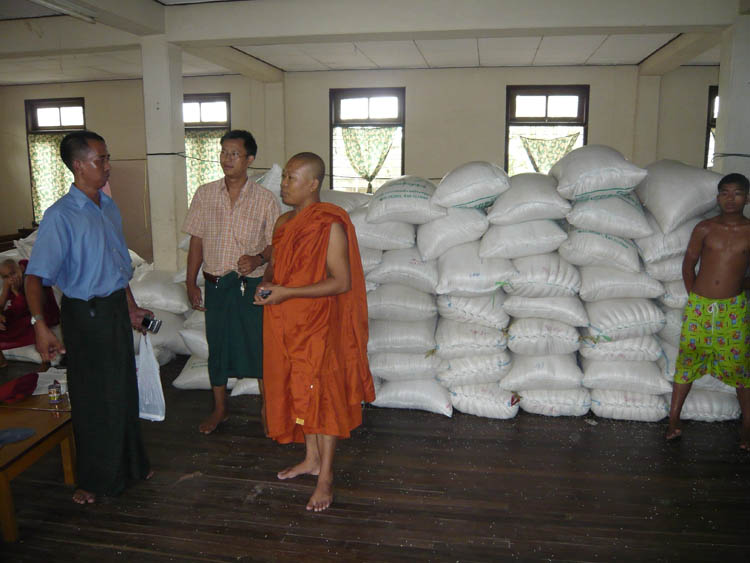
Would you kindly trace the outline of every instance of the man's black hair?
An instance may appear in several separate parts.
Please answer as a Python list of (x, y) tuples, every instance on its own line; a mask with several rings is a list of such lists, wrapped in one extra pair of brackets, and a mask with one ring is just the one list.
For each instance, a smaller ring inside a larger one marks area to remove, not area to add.
[(223, 144), (225, 140), (242, 139), (247, 154), (254, 157), (257, 153), (257, 144), (253, 136), (250, 132), (243, 130), (231, 130), (222, 136), (219, 143)]
[(69, 133), (62, 140), (60, 146), (60, 156), (68, 169), (73, 173), (73, 161), (83, 159), (91, 148), (88, 144), (89, 140), (105, 142), (103, 137), (92, 131), (84, 130)]
[(731, 173), (726, 175), (719, 181), (718, 186), (719, 191), (724, 185), (731, 184), (736, 184), (746, 192), (750, 192), (750, 182), (747, 177), (742, 174), (738, 173)]

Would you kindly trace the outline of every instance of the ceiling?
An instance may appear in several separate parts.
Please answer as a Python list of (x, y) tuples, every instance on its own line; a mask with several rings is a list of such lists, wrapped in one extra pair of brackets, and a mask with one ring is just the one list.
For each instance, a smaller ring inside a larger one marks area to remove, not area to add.
[[(395, 40), (270, 44), (260, 45), (232, 45), (236, 50), (287, 72), (371, 69), (425, 69), (467, 67), (617, 65), (636, 65), (679, 35), (674, 33), (645, 33), (640, 34), (584, 35), (541, 35), (521, 37), (482, 37), (478, 38)], [(66, 54), (42, 57), (24, 57), (0, 59), (0, 84), (11, 84), (122, 79), (141, 77), (141, 60), (139, 48), (131, 48), (86, 54)], [(0, 0), (0, 20), (54, 16), (56, 12), (27, 0)], [(233, 72), (224, 67), (183, 52), (183, 74), (187, 76), (224, 74)], [(717, 47), (705, 52), (688, 63), (695, 65), (719, 65), (720, 51)], [(173, 6), (211, 1), (222, 2), (227, 0), (157, 0), (160, 4)]]

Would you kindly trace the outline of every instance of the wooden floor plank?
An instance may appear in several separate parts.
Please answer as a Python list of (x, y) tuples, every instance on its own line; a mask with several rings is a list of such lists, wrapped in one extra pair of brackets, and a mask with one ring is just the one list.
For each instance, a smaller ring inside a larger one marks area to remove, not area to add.
[[(177, 391), (170, 384), (186, 360), (182, 356), (162, 369), (168, 416), (163, 423), (143, 423), (144, 436), (156, 475), (149, 481), (135, 484), (118, 498), (103, 498), (94, 506), (75, 506), (63, 481), (58, 457), (50, 454), (12, 482), (21, 542), (0, 546), (0, 561), (136, 561), (140, 562), (317, 561), (486, 561), (523, 560), (589, 561), (746, 561), (750, 548), (747, 519), (750, 514), (750, 457), (737, 449), (737, 423), (687, 423), (680, 443), (664, 443), (664, 425), (595, 419), (551, 418), (522, 414), (507, 422), (457, 414), (451, 419), (425, 412), (366, 408), (363, 425), (350, 440), (341, 442), (336, 455), (336, 497), (333, 507), (321, 515), (303, 509), (316, 483), (309, 475), (287, 482), (276, 479), (276, 472), (304, 456), (302, 445), (281, 446), (265, 438), (259, 422), (260, 403), (257, 397), (231, 398), (232, 418), (209, 437), (197, 433), (197, 425), (210, 407), (210, 394), (204, 391)], [(15, 364), (12, 369), (27, 371), (28, 366)]]

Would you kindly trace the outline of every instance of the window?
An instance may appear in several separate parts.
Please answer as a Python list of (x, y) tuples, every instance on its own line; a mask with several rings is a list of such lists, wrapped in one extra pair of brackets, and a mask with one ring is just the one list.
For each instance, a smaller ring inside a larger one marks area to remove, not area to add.
[(199, 186), (222, 177), (223, 173), (219, 160), (219, 155), (221, 148), (219, 142), (221, 138), (230, 128), (230, 94), (191, 94), (184, 96), (183, 107), (183, 119), (185, 126), (185, 145), (188, 205)]
[(506, 141), (505, 166), (509, 175), (530, 172), (548, 173), (553, 164), (573, 149), (586, 144), (589, 85), (571, 85), (569, 86), (508, 86), (506, 92)]
[(713, 85), (709, 87), (708, 107), (707, 116), (706, 137), (704, 161), (704, 168), (712, 168), (714, 164), (715, 140), (716, 125), (719, 109), (719, 103), (718, 86)]
[(404, 110), (405, 88), (374, 88), (370, 89), (330, 89), (330, 106), (331, 128), (330, 136), (331, 172), (331, 189), (371, 193), (389, 179), (403, 175), (404, 157)]
[(73, 175), (67, 168), (60, 158), (59, 147), (64, 136), (71, 131), (85, 129), (84, 98), (59, 99), (26, 100), (25, 105), (33, 216), (33, 221), (38, 224), (47, 208), (68, 192), (69, 188), (73, 181)]

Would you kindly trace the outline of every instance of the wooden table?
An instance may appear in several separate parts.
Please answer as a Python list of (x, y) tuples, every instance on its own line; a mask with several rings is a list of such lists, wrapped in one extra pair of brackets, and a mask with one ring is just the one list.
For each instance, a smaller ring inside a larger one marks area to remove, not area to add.
[(37, 395), (10, 405), (0, 404), (0, 428), (24, 427), (34, 429), (36, 433), (25, 440), (0, 446), (0, 526), (3, 538), (7, 542), (13, 542), (18, 540), (18, 530), (10, 485), (10, 481), (31, 466), (45, 454), (59, 444), (60, 445), (65, 484), (75, 484), (75, 447), (70, 410), (67, 402), (59, 408), (50, 408), (47, 395)]

